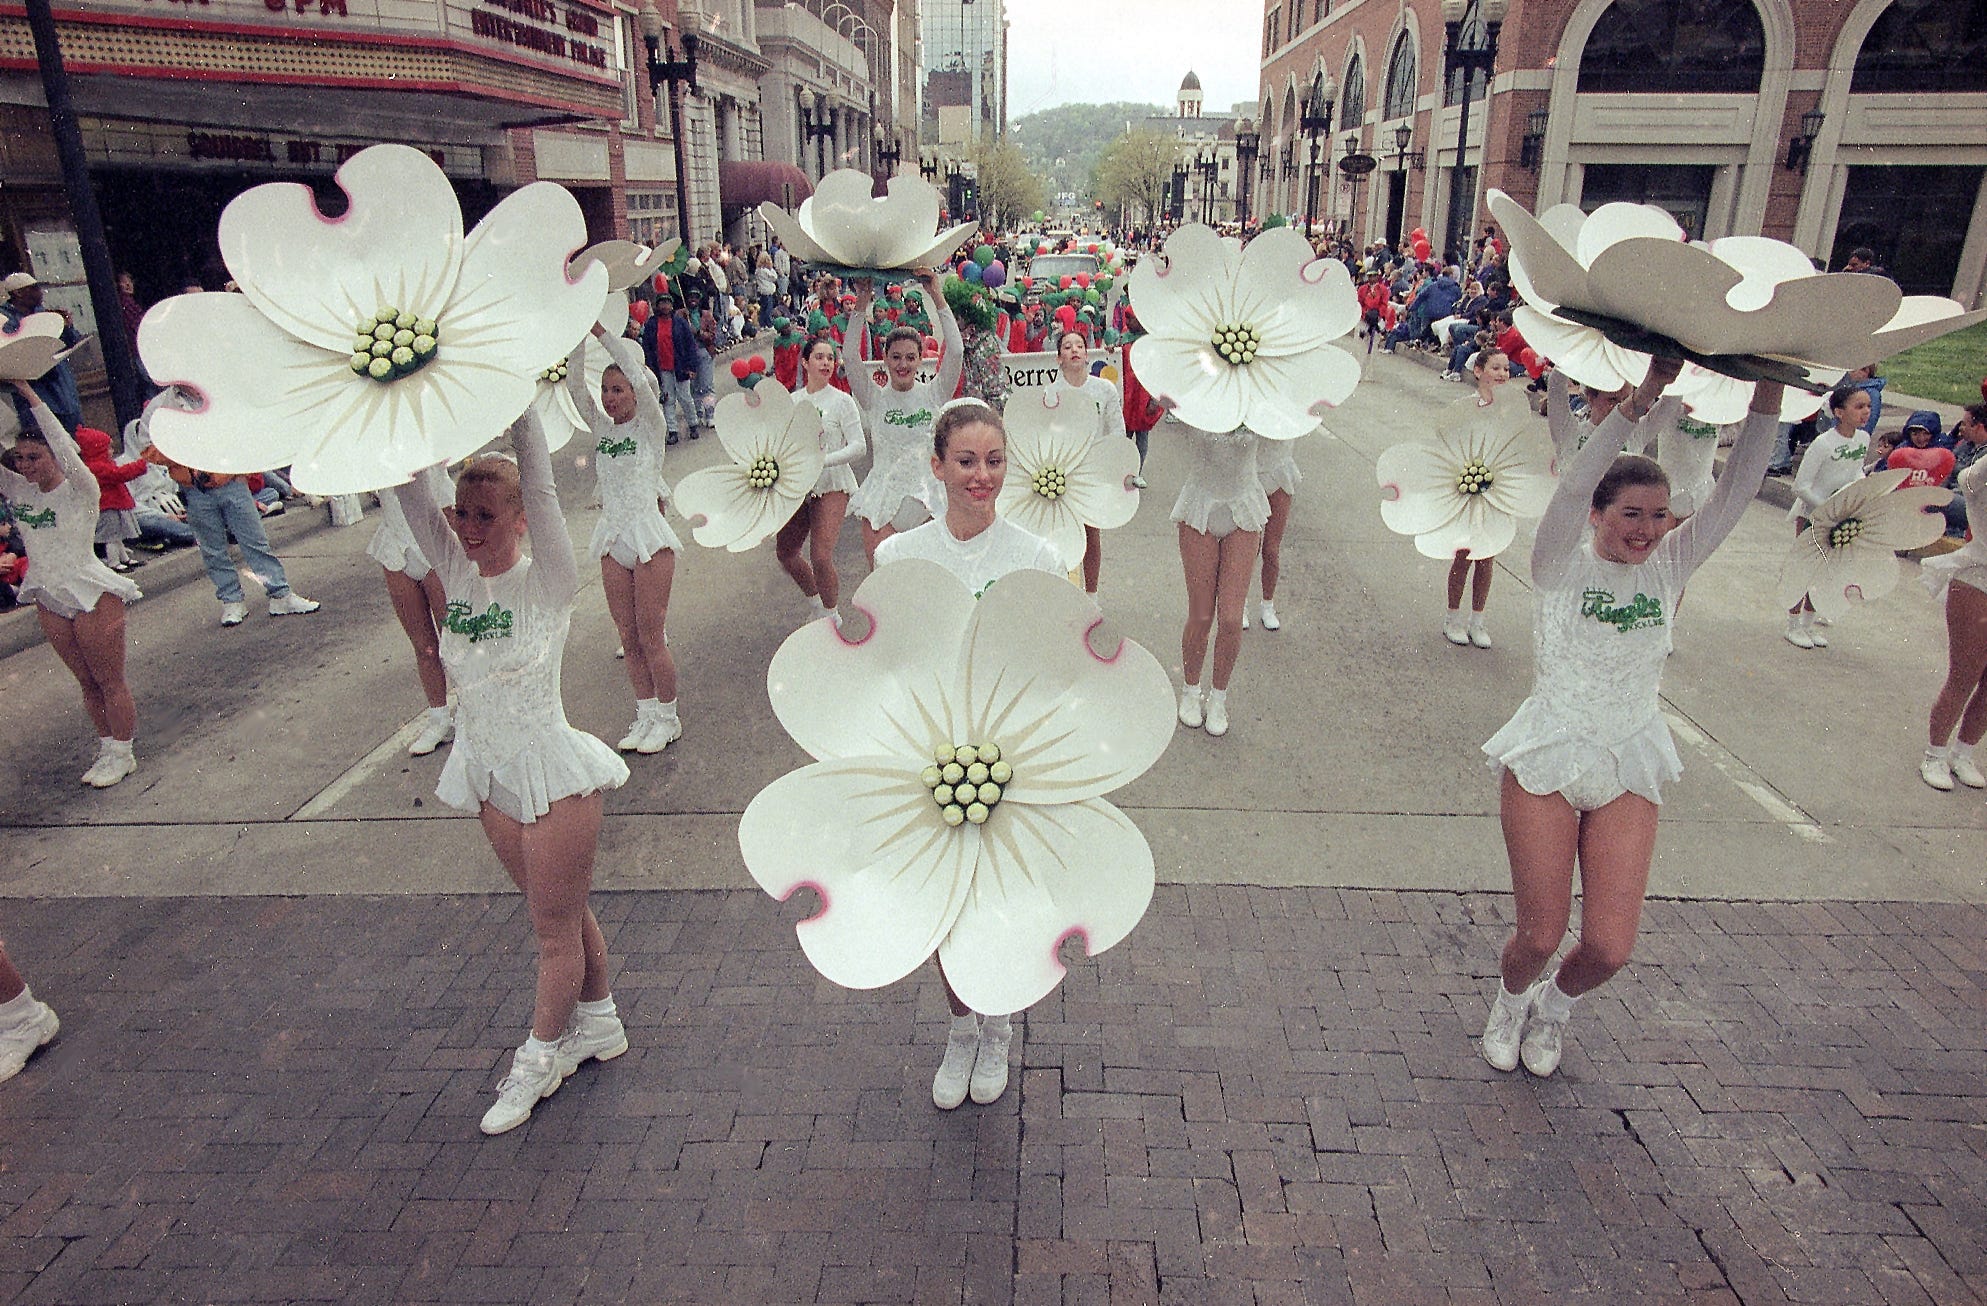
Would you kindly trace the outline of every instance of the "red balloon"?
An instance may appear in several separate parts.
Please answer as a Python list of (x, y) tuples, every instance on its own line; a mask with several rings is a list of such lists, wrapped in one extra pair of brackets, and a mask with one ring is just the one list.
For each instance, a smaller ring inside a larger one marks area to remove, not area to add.
[(1090, 243), (1087, 247), (1087, 252), (1094, 255), (1098, 252), (1099, 246), (1095, 243)]
[(733, 360), (730, 364), (730, 370), (734, 379), (742, 381), (750, 372), (749, 362), (743, 358)]
[[(1030, 276), (1024, 276), (1020, 278), (1020, 283), (1024, 290), (1032, 290), (1034, 283), (1034, 279)], [(1983, 382), (1983, 397), (1987, 399), (1987, 382)]]
[(651, 315), (651, 308), (646, 300), (637, 299), (631, 302), (629, 310), (630, 319), (638, 325), (646, 323)]
[(1069, 275), (1065, 275), (1060, 276), (1058, 284), (1061, 289), (1068, 289), (1073, 283), (1073, 278)]
[(1077, 273), (1074, 278), (1076, 285), (1082, 288), (1088, 288), (1091, 282), (1091, 276), (1087, 273)]
[(1427, 234), (1424, 229), (1420, 227), (1415, 227), (1410, 232), (1410, 240), (1416, 243), (1420, 243), (1427, 240)]
[(666, 295), (669, 291), (669, 283), (666, 275), (659, 272), (652, 277), (652, 286), (656, 293)]
[(761, 355), (752, 355), (748, 361), (749, 372), (763, 374), (767, 369), (767, 359)]

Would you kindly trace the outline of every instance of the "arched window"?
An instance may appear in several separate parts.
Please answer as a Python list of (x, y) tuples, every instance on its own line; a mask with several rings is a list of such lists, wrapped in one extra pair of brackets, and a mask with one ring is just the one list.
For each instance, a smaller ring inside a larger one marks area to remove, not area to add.
[(1674, 93), (1757, 93), (1762, 79), (1765, 41), (1763, 25), (1753, 4), (1731, 0), (1617, 0), (1599, 17), (1580, 59), (1579, 92)]
[(1385, 86), (1384, 118), (1389, 120), (1411, 116), (1414, 112), (1417, 95), (1417, 74), (1415, 52), (1408, 34), (1403, 31), (1397, 39), (1390, 57)]
[(1852, 93), (1895, 93), (1987, 90), (1987, 9), (1987, 0), (1897, 0), (1877, 18), (1859, 50), (1852, 77)]
[[(1468, 80), (1468, 93), (1471, 100), (1481, 100), (1486, 92), (1487, 79), (1480, 73), (1468, 73), (1460, 67), (1450, 71), (1445, 80), (1443, 104), (1453, 106), (1462, 102), (1466, 75)], [(1459, 26), (1458, 47), (1464, 50), (1481, 49), (1488, 44), (1488, 32), (1480, 12), (1480, 0), (1470, 0)]]
[(1340, 126), (1344, 128), (1357, 128), (1362, 125), (1366, 112), (1366, 97), (1362, 61), (1356, 54), (1347, 67), (1341, 99)]

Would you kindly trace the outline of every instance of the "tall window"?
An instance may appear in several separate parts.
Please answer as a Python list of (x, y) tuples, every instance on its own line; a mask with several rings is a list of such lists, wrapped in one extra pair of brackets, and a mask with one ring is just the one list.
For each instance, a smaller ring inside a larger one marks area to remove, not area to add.
[(1356, 128), (1362, 125), (1366, 112), (1366, 99), (1362, 60), (1355, 55), (1346, 69), (1340, 109), (1341, 127)]
[(1754, 5), (1738, 0), (1617, 0), (1601, 16), (1590, 35), (1581, 60), (1578, 88), (1580, 92), (1671, 93), (1757, 93), (1763, 74), (1765, 31)]
[[(1452, 106), (1462, 102), (1466, 77), (1468, 82), (1468, 95), (1471, 100), (1481, 100), (1486, 92), (1486, 79), (1480, 74), (1467, 74), (1464, 69), (1458, 68), (1449, 72), (1445, 81), (1444, 104)], [(1461, 49), (1480, 49), (1488, 43), (1487, 27), (1481, 16), (1479, 0), (1470, 0), (1459, 27), (1458, 44)]]
[(1859, 50), (1852, 78), (1852, 93), (1881, 93), (1972, 91), (1987, 89), (1987, 0), (1896, 0), (1874, 23)]
[(1403, 31), (1397, 39), (1390, 57), (1385, 86), (1384, 117), (1389, 120), (1411, 116), (1415, 112), (1417, 67), (1414, 48), (1407, 33)]

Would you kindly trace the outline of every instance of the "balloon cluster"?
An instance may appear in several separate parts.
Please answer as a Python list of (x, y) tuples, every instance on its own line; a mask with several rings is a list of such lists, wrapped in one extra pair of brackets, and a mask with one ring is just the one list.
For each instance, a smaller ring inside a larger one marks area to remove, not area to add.
[(1430, 261), (1432, 250), (1432, 244), (1425, 230), (1420, 227), (1414, 227), (1409, 234), (1412, 250), (1417, 260), (1424, 263)]
[(955, 267), (956, 276), (974, 285), (982, 285), (991, 290), (996, 290), (1007, 283), (1007, 270), (1005, 264), (997, 257), (997, 253), (990, 245), (980, 244), (974, 249), (970, 258), (961, 260)]
[(750, 390), (766, 377), (768, 370), (767, 360), (763, 355), (754, 355), (734, 359), (729, 365), (732, 376), (743, 388)]

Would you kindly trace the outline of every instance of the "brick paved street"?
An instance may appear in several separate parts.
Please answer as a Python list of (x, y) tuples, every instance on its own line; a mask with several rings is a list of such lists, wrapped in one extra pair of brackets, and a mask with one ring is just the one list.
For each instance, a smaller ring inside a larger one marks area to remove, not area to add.
[(580, 1073), (513, 1135), (484, 1140), (474, 1123), (528, 1016), (527, 926), (515, 897), (69, 899), (14, 902), (10, 947), (64, 1020), (63, 1035), (0, 1093), (0, 1302), (172, 1301), (1514, 1303), (1557, 1301), (1957, 1303), (1987, 1300), (1986, 909), (1965, 905), (1650, 903), (1638, 961), (1577, 1013), (1562, 1074), (1548, 1082), (1495, 1074), (1473, 1053), (1508, 900), (1504, 895), (1162, 886), (1142, 929), (1031, 1012), (1018, 1043), (1016, 1089), (992, 1107), (937, 1113), (927, 1097), (945, 1015), (932, 978), (852, 995), (815, 978), (790, 933), (804, 909), (743, 892), (616, 893), (599, 897), (634, 1049)]

